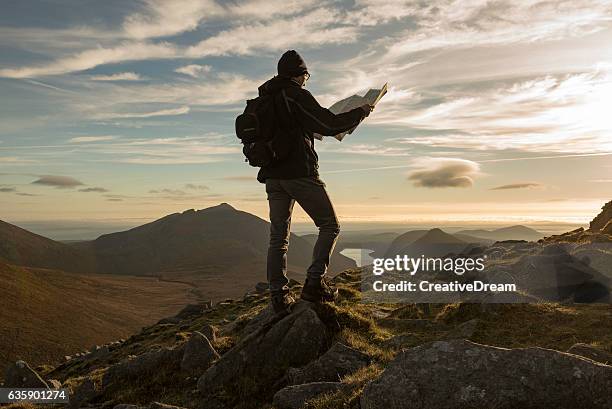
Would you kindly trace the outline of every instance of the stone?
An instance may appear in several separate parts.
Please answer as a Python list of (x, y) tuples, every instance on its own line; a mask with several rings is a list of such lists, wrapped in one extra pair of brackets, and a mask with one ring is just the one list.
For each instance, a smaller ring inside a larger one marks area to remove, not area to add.
[(444, 338), (447, 339), (468, 339), (472, 337), (476, 331), (479, 324), (480, 324), (480, 319), (474, 318), (459, 325), (448, 333)]
[(383, 348), (400, 349), (407, 347), (411, 347), (420, 342), (420, 338), (418, 336), (411, 334), (401, 334), (392, 337), (382, 342), (381, 345)]
[(21, 360), (9, 365), (6, 369), (4, 379), (4, 388), (48, 388), (47, 384), (38, 374), (35, 370), (31, 368), (27, 362)]
[(210, 367), (213, 362), (219, 359), (219, 355), (211, 344), (208, 338), (200, 332), (195, 331), (185, 345), (181, 365), (182, 370), (191, 374), (200, 374)]
[(300, 409), (305, 407), (306, 402), (314, 398), (323, 394), (334, 393), (343, 388), (343, 384), (339, 382), (316, 382), (304, 384), (289, 386), (282, 389), (275, 394), (273, 398), (273, 404), (275, 409)]
[(612, 353), (592, 346), (587, 344), (581, 343), (576, 343), (566, 351), (568, 353), (581, 356), (607, 365), (612, 365)]
[(477, 344), (466, 340), (450, 340), (430, 343), (400, 352), (379, 377), (365, 386), (361, 399), (361, 409), (414, 409), (434, 408), (439, 409), (484, 408), (508, 409), (512, 408), (531, 409), (549, 408), (564, 409), (586, 408), (595, 409), (610, 409), (610, 392), (612, 388), (612, 367), (573, 355), (557, 351), (539, 348), (509, 349)]
[(137, 356), (131, 356), (110, 367), (104, 375), (102, 384), (105, 389), (115, 382), (121, 383), (126, 380), (135, 380), (140, 377), (150, 375), (160, 370), (162, 367), (169, 370), (179, 370), (181, 361), (183, 356), (183, 348), (162, 348), (153, 350)]
[(232, 391), (239, 387), (244, 393), (267, 391), (272, 384), (283, 376), (289, 367), (300, 367), (317, 358), (328, 341), (328, 331), (324, 323), (320, 320), (311, 303), (298, 300), (291, 314), (284, 316), (277, 315), (274, 320), (267, 321), (252, 333), (242, 339), (209, 368), (199, 379), (197, 385), (200, 392), (204, 394), (211, 394), (220, 388)]
[(331, 381), (335, 382), (340, 381), (342, 377), (349, 375), (370, 364), (370, 357), (366, 354), (338, 342), (316, 360), (301, 368), (290, 368), (287, 372), (286, 377), (288, 385), (293, 385), (325, 381)]

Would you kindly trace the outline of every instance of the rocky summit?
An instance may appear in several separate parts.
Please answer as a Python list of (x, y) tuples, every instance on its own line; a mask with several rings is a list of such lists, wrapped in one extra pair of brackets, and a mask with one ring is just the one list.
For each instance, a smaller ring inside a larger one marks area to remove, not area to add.
[[(228, 299), (213, 305), (193, 305), (144, 329), (128, 338), (92, 347), (87, 352), (70, 354), (61, 365), (32, 367), (23, 361), (13, 362), (4, 372), (3, 387), (66, 387), (70, 392), (70, 408), (148, 409), (363, 408), (441, 409), (570, 408), (612, 409), (612, 357), (612, 308), (604, 302), (583, 302), (586, 291), (599, 300), (608, 297), (610, 251), (598, 242), (574, 242), (574, 233), (551, 240), (497, 242), (478, 250), (490, 257), (491, 267), (542, 290), (521, 295), (527, 304), (472, 304), (468, 303), (420, 304), (365, 303), (361, 300), (362, 269), (349, 269), (330, 279), (340, 289), (337, 303), (313, 304), (299, 300), (288, 315), (275, 315), (269, 305), (268, 291), (255, 287), (240, 299)], [(552, 290), (535, 284), (549, 276), (564, 284)], [(292, 280), (291, 293), (298, 299), (302, 284)], [(580, 232), (592, 237), (611, 237), (606, 232)]]

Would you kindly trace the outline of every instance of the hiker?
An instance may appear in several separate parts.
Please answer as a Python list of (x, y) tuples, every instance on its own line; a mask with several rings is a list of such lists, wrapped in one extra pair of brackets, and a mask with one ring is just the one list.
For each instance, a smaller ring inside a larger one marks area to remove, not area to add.
[(275, 112), (276, 118), (286, 131), (276, 143), (278, 151), (284, 152), (282, 159), (261, 167), (257, 179), (266, 186), (271, 226), (267, 263), (267, 272), (273, 309), (277, 313), (288, 313), (295, 300), (289, 294), (287, 272), (287, 252), (289, 244), (291, 217), (295, 202), (301, 206), (319, 228), (319, 235), (313, 250), (312, 263), (307, 271), (307, 276), (301, 295), (302, 299), (312, 302), (334, 301), (338, 291), (327, 283), (325, 276), (340, 229), (337, 217), (323, 182), (318, 175), (318, 157), (314, 147), (314, 133), (330, 136), (352, 129), (371, 113), (373, 107), (367, 104), (347, 112), (336, 115), (321, 106), (304, 86), (310, 75), (303, 59), (295, 50), (289, 50), (283, 54), (278, 63), (278, 75), (269, 80), (259, 87), (259, 96), (270, 94), (277, 95), (280, 102)]

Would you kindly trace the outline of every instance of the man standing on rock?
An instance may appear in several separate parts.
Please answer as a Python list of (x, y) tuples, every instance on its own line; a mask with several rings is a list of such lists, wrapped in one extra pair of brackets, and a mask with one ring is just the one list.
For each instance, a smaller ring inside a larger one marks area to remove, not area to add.
[(287, 154), (281, 159), (261, 168), (258, 174), (258, 180), (266, 185), (271, 226), (267, 263), (267, 276), (270, 288), (272, 305), (275, 313), (289, 313), (295, 300), (289, 295), (287, 272), (287, 252), (289, 244), (291, 216), (296, 201), (312, 219), (320, 231), (313, 252), (312, 263), (307, 271), (307, 277), (300, 298), (312, 302), (334, 301), (338, 291), (329, 285), (324, 279), (340, 229), (337, 217), (325, 187), (318, 174), (318, 157), (314, 147), (314, 133), (330, 136), (355, 128), (371, 111), (373, 107), (367, 104), (347, 112), (336, 115), (327, 109), (320, 106), (311, 93), (303, 88), (310, 75), (303, 59), (295, 50), (284, 52), (278, 63), (278, 75), (269, 80), (259, 87), (259, 95), (273, 94), (280, 97), (282, 109), (276, 110), (276, 120), (284, 124), (292, 124), (290, 129), (283, 137)]

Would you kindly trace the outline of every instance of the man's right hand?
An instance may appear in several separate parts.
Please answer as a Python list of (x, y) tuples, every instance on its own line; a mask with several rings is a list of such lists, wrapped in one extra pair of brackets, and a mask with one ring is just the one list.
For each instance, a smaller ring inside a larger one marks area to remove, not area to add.
[(371, 113), (374, 108), (374, 106), (369, 104), (365, 104), (360, 107), (365, 113), (366, 118)]

